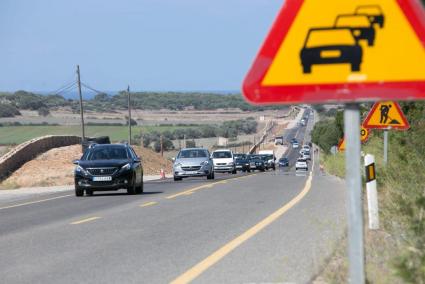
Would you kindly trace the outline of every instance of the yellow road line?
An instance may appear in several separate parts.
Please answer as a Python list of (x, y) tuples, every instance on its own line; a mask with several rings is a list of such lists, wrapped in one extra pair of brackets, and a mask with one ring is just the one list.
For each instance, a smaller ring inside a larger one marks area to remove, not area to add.
[(96, 220), (102, 218), (100, 217), (92, 217), (84, 219), (77, 221), (75, 221), (69, 224), (74, 225), (75, 225), (84, 223)]
[(75, 196), (73, 194), (69, 194), (69, 195), (60, 196), (46, 199), (34, 201), (27, 202), (14, 205), (7, 206), (3, 207), (0, 208), (0, 210), (12, 208), (28, 205), (44, 202), (48, 201), (62, 198), (71, 196)]
[(146, 202), (148, 203), (144, 203), (139, 206), (141, 207), (146, 207), (155, 205), (159, 202)]
[(304, 198), (311, 188), (312, 178), (312, 174), (310, 173), (303, 190), (295, 197), (288, 203), (249, 229), (245, 232), (228, 243), (194, 266), (187, 271), (182, 274), (172, 281), (171, 284), (179, 284), (188, 283), (192, 281), (227, 255), (239, 246), (261, 231), (266, 227), (275, 221), (293, 207), (300, 201)]

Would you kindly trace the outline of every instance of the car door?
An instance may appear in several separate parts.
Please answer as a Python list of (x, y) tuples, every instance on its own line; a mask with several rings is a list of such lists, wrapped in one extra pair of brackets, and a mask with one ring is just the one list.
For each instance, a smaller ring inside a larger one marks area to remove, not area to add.
[(131, 147), (129, 151), (131, 155), (130, 155), (133, 161), (136, 174), (136, 182), (139, 183), (141, 182), (143, 177), (142, 172), (141, 161), (140, 159)]

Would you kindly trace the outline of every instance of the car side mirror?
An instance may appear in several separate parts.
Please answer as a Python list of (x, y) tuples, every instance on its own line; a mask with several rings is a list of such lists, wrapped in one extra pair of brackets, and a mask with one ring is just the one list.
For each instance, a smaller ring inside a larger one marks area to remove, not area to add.
[(78, 160), (74, 160), (71, 162), (75, 165), (78, 165), (79, 164), (79, 160), (77, 159)]
[(138, 157), (136, 157), (133, 161), (136, 163), (140, 163), (141, 161), (142, 160)]

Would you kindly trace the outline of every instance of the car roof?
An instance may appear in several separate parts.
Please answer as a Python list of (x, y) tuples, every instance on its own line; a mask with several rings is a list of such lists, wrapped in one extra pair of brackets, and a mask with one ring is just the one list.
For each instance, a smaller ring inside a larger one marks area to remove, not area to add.
[(218, 149), (213, 152), (233, 152), (229, 149)]
[(200, 148), (196, 147), (194, 148), (182, 148), (181, 151), (186, 150), (208, 150), (204, 148)]

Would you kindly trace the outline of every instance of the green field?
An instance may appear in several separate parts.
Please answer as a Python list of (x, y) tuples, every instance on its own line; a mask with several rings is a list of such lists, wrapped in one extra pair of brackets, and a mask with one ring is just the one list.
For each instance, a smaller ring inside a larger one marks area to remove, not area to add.
[[(81, 135), (81, 130), (80, 126), (4, 126), (0, 128), (0, 145), (4, 145), (19, 144), (34, 138), (46, 135)], [(116, 142), (128, 139), (128, 126), (86, 126), (85, 132), (87, 137), (109, 136), (112, 141)], [(167, 130), (172, 131), (178, 128), (192, 128), (185, 126), (132, 126), (132, 132), (133, 136), (141, 133), (146, 133), (154, 131), (162, 132)]]

